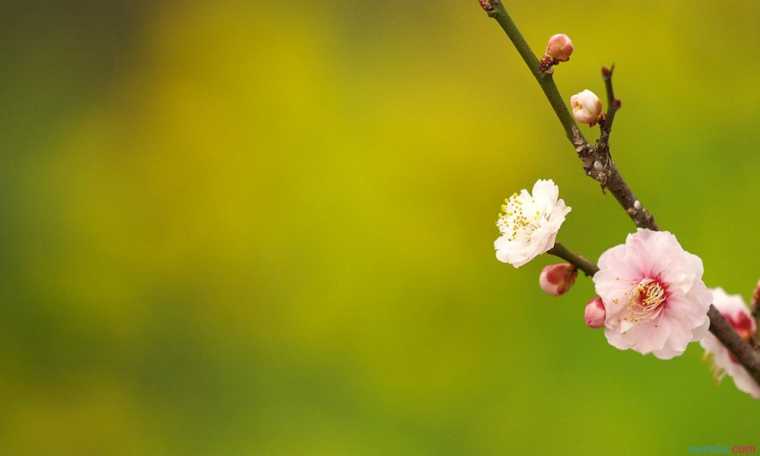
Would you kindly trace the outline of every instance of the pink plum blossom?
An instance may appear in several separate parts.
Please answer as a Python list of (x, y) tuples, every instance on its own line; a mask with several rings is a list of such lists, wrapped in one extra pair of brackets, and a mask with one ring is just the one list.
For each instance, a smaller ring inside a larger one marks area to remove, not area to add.
[[(729, 351), (721, 343), (714, 335), (709, 334), (699, 342), (707, 354), (711, 355), (719, 380), (726, 374), (733, 378), (735, 384), (738, 389), (749, 394), (754, 398), (760, 399), (760, 387), (741, 364), (739, 364)], [(712, 289), (713, 304), (744, 341), (748, 341), (754, 336), (757, 330), (756, 324), (743, 300), (740, 295), (729, 295), (721, 288)]]
[(643, 354), (653, 353), (659, 359), (670, 359), (683, 353), (690, 342), (702, 339), (710, 326), (707, 314), (713, 296), (702, 281), (703, 266), (700, 258), (683, 250), (675, 236), (671, 233), (639, 229), (636, 233), (628, 235), (625, 243), (607, 250), (600, 258), (598, 264), (600, 271), (593, 277), (597, 294), (602, 298), (606, 310), (605, 335), (611, 345), (622, 350), (632, 349)]

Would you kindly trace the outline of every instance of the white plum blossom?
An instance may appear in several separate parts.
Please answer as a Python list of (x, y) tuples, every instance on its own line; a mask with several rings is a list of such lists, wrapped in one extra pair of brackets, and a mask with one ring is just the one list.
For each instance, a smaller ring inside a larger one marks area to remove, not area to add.
[[(726, 347), (712, 334), (709, 334), (699, 342), (713, 361), (716, 375), (720, 379), (727, 374), (732, 377), (737, 388), (756, 399), (760, 399), (760, 388), (744, 367), (740, 365)], [(712, 289), (713, 304), (722, 315), (744, 341), (749, 341), (755, 334), (757, 330), (756, 324), (743, 300), (740, 295), (729, 295), (721, 288)]]
[(501, 235), (495, 242), (496, 256), (499, 261), (511, 264), (517, 268), (527, 263), (537, 256), (547, 252), (554, 246), (557, 234), (567, 215), (571, 210), (559, 196), (559, 187), (551, 180), (538, 180), (534, 185), (531, 193), (524, 189), (508, 198), (502, 206), (502, 210), (496, 223)]
[(702, 280), (703, 266), (700, 258), (683, 250), (674, 235), (668, 232), (657, 232), (640, 228), (636, 233), (628, 235), (625, 243), (607, 250), (600, 258), (598, 264), (600, 270), (593, 277), (597, 294), (602, 298), (606, 312), (605, 323), (605, 335), (611, 345), (622, 350), (631, 349), (644, 354), (652, 353), (659, 359), (670, 359), (683, 353), (690, 342), (702, 339), (707, 333), (710, 321), (707, 314), (713, 296)]

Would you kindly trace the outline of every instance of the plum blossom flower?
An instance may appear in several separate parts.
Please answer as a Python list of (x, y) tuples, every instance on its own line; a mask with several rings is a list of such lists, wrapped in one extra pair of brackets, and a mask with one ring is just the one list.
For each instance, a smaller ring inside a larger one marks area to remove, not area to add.
[(703, 266), (700, 258), (683, 250), (674, 235), (668, 232), (657, 232), (640, 228), (636, 233), (628, 235), (625, 243), (609, 249), (600, 257), (598, 265), (600, 269), (593, 277), (597, 293), (602, 299), (606, 310), (605, 335), (611, 345), (621, 350), (632, 349), (643, 354), (653, 353), (658, 359), (669, 359), (681, 355), (690, 342), (702, 339), (710, 326), (707, 313), (713, 297), (702, 280)]
[(508, 198), (502, 206), (502, 210), (496, 223), (501, 235), (494, 243), (497, 259), (502, 262), (511, 264), (517, 268), (527, 263), (537, 256), (547, 252), (554, 246), (557, 234), (567, 215), (571, 210), (559, 196), (559, 187), (551, 180), (538, 180), (534, 185), (531, 193), (524, 189)]
[[(716, 375), (720, 381), (726, 374), (732, 377), (737, 388), (742, 391), (749, 394), (756, 399), (760, 399), (760, 387), (741, 364), (740, 365), (726, 347), (712, 334), (708, 334), (699, 342), (708, 355), (712, 358)], [(713, 304), (744, 341), (748, 341), (754, 336), (757, 330), (756, 324), (740, 295), (729, 295), (721, 288), (712, 289)]]

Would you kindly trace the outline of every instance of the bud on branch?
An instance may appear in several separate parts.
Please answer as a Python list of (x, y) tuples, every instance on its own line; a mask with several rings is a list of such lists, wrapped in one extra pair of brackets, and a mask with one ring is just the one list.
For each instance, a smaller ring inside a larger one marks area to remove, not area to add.
[(589, 90), (587, 89), (571, 97), (570, 102), (574, 117), (577, 122), (583, 123), (592, 126), (596, 125), (601, 119), (603, 114), (603, 106), (601, 101), (597, 95)]
[(540, 62), (540, 68), (543, 73), (551, 73), (553, 70), (553, 66), (557, 65), (561, 62), (567, 62), (572, 54), (574, 49), (572, 42), (569, 36), (565, 34), (554, 34), (548, 41), (544, 55)]
[(572, 287), (576, 280), (578, 273), (576, 266), (566, 263), (562, 263), (546, 266), (542, 271), (539, 278), (539, 283), (542, 290), (548, 294), (554, 296), (560, 296), (566, 293)]

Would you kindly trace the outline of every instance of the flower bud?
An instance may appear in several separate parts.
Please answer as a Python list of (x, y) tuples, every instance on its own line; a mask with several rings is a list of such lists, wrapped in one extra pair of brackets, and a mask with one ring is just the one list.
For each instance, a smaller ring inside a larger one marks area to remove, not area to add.
[(732, 315), (723, 315), (726, 319), (741, 338), (745, 341), (750, 340), (755, 334), (757, 330), (756, 324), (749, 313), (743, 312), (739, 312)]
[(752, 308), (754, 312), (760, 305), (760, 281), (758, 281), (758, 282), (755, 289), (753, 293), (752, 302)]
[(545, 53), (546, 56), (551, 58), (556, 62), (565, 62), (569, 60), (574, 50), (572, 42), (569, 36), (565, 34), (555, 34), (548, 41)]
[(542, 271), (539, 278), (539, 282), (541, 289), (549, 295), (558, 296), (562, 295), (568, 291), (574, 283), (577, 277), (577, 268), (570, 264), (562, 263), (546, 266)]
[(572, 96), (570, 102), (575, 120), (581, 123), (584, 123), (593, 126), (598, 123), (602, 116), (602, 102), (594, 93), (589, 90), (584, 90), (581, 92)]
[(601, 328), (605, 326), (606, 311), (602, 299), (597, 296), (586, 305), (584, 313), (585, 324), (591, 328)]
[(488, 0), (480, 0), (480, 4), (482, 8), (486, 11), (490, 11), (492, 8), (492, 6)]

